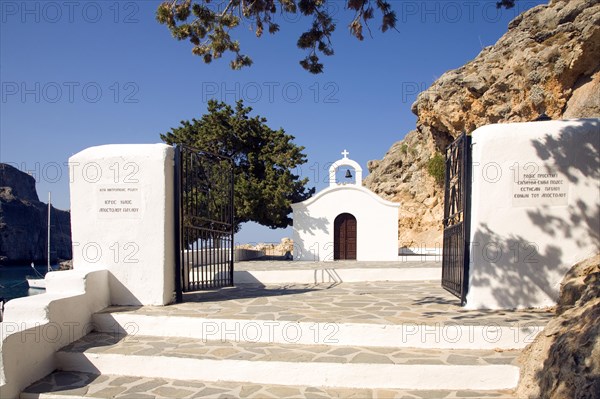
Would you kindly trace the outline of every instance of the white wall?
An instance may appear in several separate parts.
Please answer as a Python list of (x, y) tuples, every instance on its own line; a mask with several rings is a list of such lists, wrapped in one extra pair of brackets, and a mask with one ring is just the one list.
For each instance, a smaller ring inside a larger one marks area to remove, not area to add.
[(122, 305), (163, 305), (172, 302), (174, 291), (174, 225), (173, 196), (174, 184), (174, 151), (172, 147), (162, 144), (142, 144), (138, 145), (107, 145), (89, 148), (73, 156), (69, 160), (71, 178), (70, 193), (74, 269), (81, 270), (100, 267), (110, 270), (110, 290), (112, 303)]
[(334, 218), (341, 213), (350, 213), (357, 219), (357, 261), (398, 261), (398, 210), (399, 204), (385, 201), (366, 188), (356, 185), (342, 185), (330, 187), (320, 192), (315, 196), (301, 203), (293, 204), (293, 220), (294, 260), (313, 261), (332, 261), (334, 246)]
[(250, 260), (265, 256), (265, 251), (263, 250), (248, 249), (240, 248), (235, 248), (234, 253), (234, 261), (237, 262)]
[(30, 384), (54, 371), (56, 367), (55, 351), (77, 340), (94, 329), (92, 323), (92, 314), (101, 310), (110, 304), (109, 295), (108, 272), (104, 270), (91, 270), (81, 271), (71, 270), (48, 273), (46, 277), (47, 290), (45, 294), (15, 299), (7, 302), (3, 321), (0, 325), (0, 398), (6, 399), (17, 398), (20, 392)]
[(600, 119), (571, 120), (489, 125), (473, 131), (473, 180), (472, 193), (470, 286), (467, 298), (467, 308), (517, 308), (550, 306), (555, 303), (563, 276), (573, 264), (599, 251), (600, 223)]

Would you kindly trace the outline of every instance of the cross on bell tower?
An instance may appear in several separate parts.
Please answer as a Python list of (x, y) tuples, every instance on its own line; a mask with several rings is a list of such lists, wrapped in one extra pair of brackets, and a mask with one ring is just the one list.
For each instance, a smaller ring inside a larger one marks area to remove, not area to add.
[[(340, 153), (344, 156), (331, 165), (329, 169), (329, 182), (330, 186), (335, 187), (341, 185), (362, 186), (362, 169), (358, 163), (347, 157), (350, 153), (345, 149)], [(351, 173), (350, 169), (354, 169), (354, 173), (355, 177), (354, 182), (345, 181), (342, 183), (338, 183), (336, 178), (336, 174), (337, 170), (344, 166), (349, 167), (344, 178), (349, 179), (353, 177)]]

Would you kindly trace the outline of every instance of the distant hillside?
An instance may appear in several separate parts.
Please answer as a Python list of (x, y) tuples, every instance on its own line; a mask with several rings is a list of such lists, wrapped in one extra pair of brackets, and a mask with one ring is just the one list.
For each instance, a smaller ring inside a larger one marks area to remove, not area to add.
[[(27, 263), (34, 261), (38, 263), (45, 263), (47, 256), (47, 204), (39, 201), (35, 187), (35, 179), (29, 175), (9, 165), (0, 163), (0, 263), (8, 264)], [(70, 213), (53, 208), (51, 214), (51, 258), (53, 262), (59, 259), (72, 259), (70, 220)]]
[(437, 153), (443, 153), (446, 146), (463, 131), (469, 133), (481, 126), (492, 123), (531, 121), (544, 112), (554, 119), (600, 117), (600, 2), (596, 0), (561, 0), (533, 8), (514, 19), (508, 26), (508, 31), (495, 45), (485, 48), (474, 60), (459, 68), (445, 73), (428, 89), (420, 94), (411, 109), (418, 117), (416, 129), (408, 133), (404, 139), (392, 145), (382, 160), (368, 162), (370, 174), (365, 180), (365, 185), (386, 199), (400, 202), (399, 236), (401, 245), (405, 246), (441, 244), (443, 209), (443, 188), (427, 173), (427, 163)]

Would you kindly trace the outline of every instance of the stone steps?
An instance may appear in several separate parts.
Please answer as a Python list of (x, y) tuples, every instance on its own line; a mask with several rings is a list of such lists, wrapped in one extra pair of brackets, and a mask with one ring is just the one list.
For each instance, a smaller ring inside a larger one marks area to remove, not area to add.
[(72, 355), (89, 354), (119, 354), (143, 356), (155, 355), (160, 356), (213, 360), (277, 361), (282, 362), (303, 362), (351, 364), (442, 365), (450, 366), (463, 365), (487, 366), (492, 365), (518, 365), (516, 359), (520, 351), (515, 350), (463, 350), (455, 349), (447, 350), (352, 346), (306, 345), (289, 343), (283, 344), (251, 342), (234, 340), (222, 341), (207, 341), (193, 338), (132, 335), (93, 332), (59, 351), (59, 358), (68, 358)]
[(290, 343), (290, 339), (299, 344), (347, 345), (436, 349), (522, 349), (542, 330), (552, 314), (540, 311), (467, 311), (459, 307), (456, 299), (439, 287), (439, 282), (407, 282), (348, 283), (333, 285), (301, 285), (238, 287), (230, 289), (199, 293), (186, 297), (187, 302), (166, 307), (111, 307), (93, 316), (95, 329), (105, 332), (197, 338), (207, 340), (225, 339), (228, 335), (235, 334), (239, 340), (249, 339), (265, 343)]
[[(186, 295), (184, 303), (162, 307), (110, 307), (92, 316), (94, 332), (56, 353), (59, 371), (24, 391), (22, 398), (110, 397), (111, 392), (124, 398), (142, 394), (136, 391), (147, 384), (150, 397), (212, 397), (254, 397), (295, 397), (402, 397), (415, 398), (510, 397), (519, 379), (519, 368), (516, 360), (520, 349), (542, 329), (551, 314), (533, 311), (467, 311), (458, 307), (456, 299), (441, 289), (438, 282), (376, 282), (310, 285), (245, 286)], [(88, 378), (88, 383), (64, 393), (55, 381), (58, 377), (66, 382)], [(191, 391), (188, 396), (178, 389)]]
[(506, 352), (461, 350), (419, 350), (318, 345), (274, 344), (228, 341), (204, 341), (199, 339), (99, 333), (92, 333), (82, 339), (64, 348), (57, 353), (57, 363), (60, 370), (103, 375), (119, 375), (142, 378), (161, 378), (209, 382), (226, 381), (270, 385), (297, 386), (312, 386), (349, 389), (436, 390), (493, 390), (514, 388), (518, 380), (519, 369), (516, 363), (517, 351)]
[(217, 382), (190, 381), (162, 378), (142, 378), (113, 375), (101, 375), (86, 373), (57, 371), (30, 386), (21, 395), (21, 399), (105, 399), (109, 398), (120, 399), (156, 399), (179, 398), (183, 399), (202, 398), (242, 398), (255, 399), (278, 398), (307, 398), (316, 399), (339, 398), (374, 399), (391, 399), (395, 398), (412, 399), (471, 399), (475, 398), (516, 399), (511, 390), (488, 390), (484, 391), (466, 390), (406, 390), (329, 388), (309, 386), (284, 386), (221, 381)]
[(93, 316), (95, 328), (99, 331), (123, 334), (127, 333), (171, 337), (189, 337), (203, 340), (236, 339), (269, 344), (274, 343), (323, 344), (335, 346), (360, 346), (431, 349), (467, 349), (504, 350), (521, 349), (543, 329), (539, 326), (524, 326), (518, 328), (511, 326), (461, 324), (419, 323), (388, 324), (315, 321), (302, 322), (266, 319), (259, 320), (206, 318), (190, 316), (171, 316), (113, 313), (102, 313)]
[(403, 351), (396, 348), (332, 347), (324, 345), (269, 345), (240, 342), (214, 342), (188, 338), (141, 336), (119, 336), (94, 333), (85, 339), (68, 346), (56, 354), (60, 370), (152, 378), (166, 378), (193, 381), (226, 381), (274, 385), (312, 386), (359, 389), (513, 389), (518, 381), (519, 367), (512, 364), (517, 354), (496, 357), (493, 351), (472, 356), (466, 351), (437, 351), (420, 357), (418, 351)]

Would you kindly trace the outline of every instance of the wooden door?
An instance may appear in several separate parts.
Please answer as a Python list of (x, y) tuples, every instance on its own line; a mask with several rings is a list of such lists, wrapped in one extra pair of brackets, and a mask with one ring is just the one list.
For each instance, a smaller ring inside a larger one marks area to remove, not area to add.
[(356, 260), (357, 256), (357, 222), (355, 217), (348, 213), (339, 214), (334, 221), (334, 260)]

